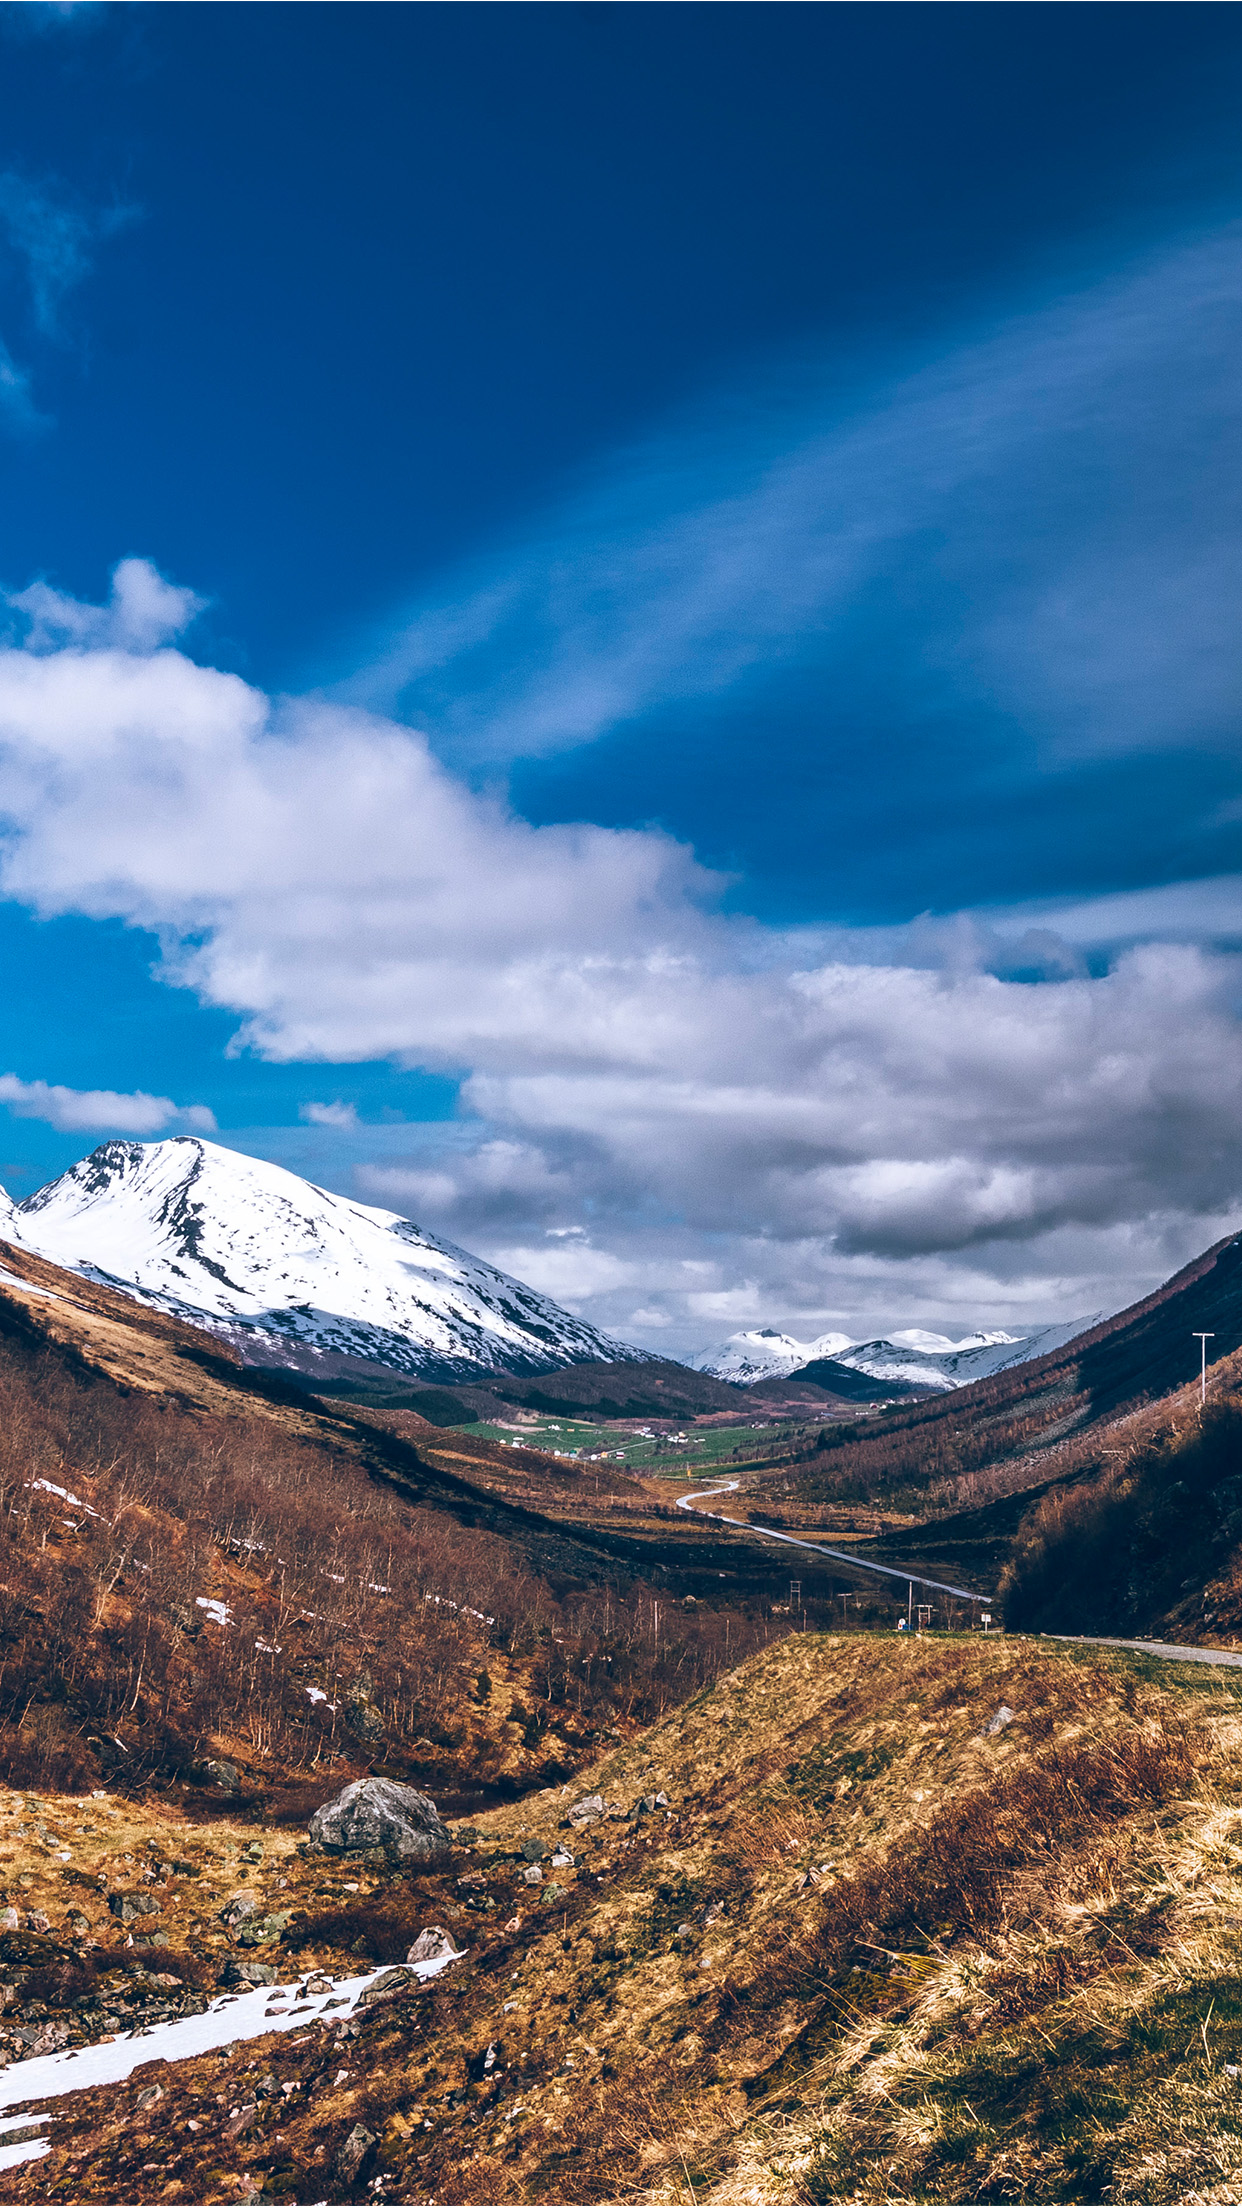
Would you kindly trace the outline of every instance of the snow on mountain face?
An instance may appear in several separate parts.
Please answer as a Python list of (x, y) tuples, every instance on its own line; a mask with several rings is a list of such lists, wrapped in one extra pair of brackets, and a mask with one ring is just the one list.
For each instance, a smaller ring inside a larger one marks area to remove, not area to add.
[(953, 1389), (1050, 1352), (1096, 1323), (1096, 1315), (1060, 1324), (1034, 1327), (1019, 1335), (1001, 1330), (979, 1331), (958, 1340), (917, 1328), (898, 1331), (888, 1337), (861, 1342), (842, 1334), (829, 1334), (806, 1344), (767, 1328), (732, 1336), (728, 1342), (691, 1360), (695, 1368), (748, 1385), (772, 1376), (789, 1377), (818, 1358), (830, 1358), (880, 1381), (901, 1381), (939, 1390)]
[(745, 1386), (770, 1377), (784, 1377), (817, 1357), (836, 1357), (851, 1346), (852, 1336), (828, 1333), (811, 1342), (801, 1342), (789, 1335), (768, 1328), (739, 1332), (715, 1348), (703, 1351), (688, 1360), (691, 1368)]
[(919, 1329), (903, 1330), (890, 1337), (854, 1346), (839, 1360), (879, 1380), (902, 1380), (945, 1390), (958, 1387), (1043, 1355), (1059, 1347), (1096, 1322), (1093, 1316), (1059, 1324), (1035, 1327), (1020, 1335), (998, 1330), (975, 1333), (957, 1342)]
[(230, 1338), (249, 1361), (333, 1370), (324, 1360), (361, 1359), (429, 1380), (476, 1378), (487, 1369), (531, 1374), (582, 1361), (641, 1361), (643, 1353), (602, 1335), (548, 1299), (450, 1244), (437, 1241), (398, 1215), (333, 1195), (278, 1167), (194, 1138), (183, 1137), (148, 1143), (112, 1140), (12, 1211), (2, 1223), (6, 1236), (48, 1259)]

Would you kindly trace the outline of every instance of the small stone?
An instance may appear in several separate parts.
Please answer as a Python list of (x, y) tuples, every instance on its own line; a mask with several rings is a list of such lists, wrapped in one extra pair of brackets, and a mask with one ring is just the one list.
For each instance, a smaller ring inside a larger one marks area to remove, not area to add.
[(276, 1983), (277, 1973), (273, 1967), (248, 1958), (242, 1959), (230, 1959), (225, 1965), (221, 1975), (221, 1982), (227, 1985), (243, 1984), (253, 1986), (267, 1986)]
[(255, 1946), (277, 1942), (290, 1922), (290, 1912), (277, 1912), (262, 1916), (250, 1916), (240, 1922), (236, 1929), (237, 1941), (244, 1946)]
[(356, 2124), (346, 2138), (337, 2154), (335, 2164), (338, 2174), (344, 2182), (351, 2183), (355, 2180), (363, 2164), (377, 2142), (377, 2135), (361, 2124)]
[(140, 1892), (116, 1892), (109, 1895), (109, 1908), (111, 1913), (123, 1923), (129, 1923), (142, 1916), (161, 1914), (161, 1905), (152, 1894)]
[(529, 1885), (537, 1885), (542, 1883), (543, 1873), (538, 1863), (533, 1863), (528, 1865), (522, 1874), (523, 1881)]
[(536, 1863), (544, 1859), (550, 1851), (546, 1843), (537, 1837), (532, 1837), (524, 1840), (522, 1844), (521, 1853), (527, 1862)]
[(603, 1817), (605, 1808), (603, 1797), (598, 1793), (580, 1799), (569, 1807), (566, 1820), (575, 1830), (582, 1829)]
[(236, 1794), (241, 1788), (241, 1775), (237, 1766), (231, 1762), (219, 1759), (210, 1759), (195, 1768), (191, 1775), (198, 1783), (210, 1785), (227, 1794)]
[(157, 2084), (146, 2088), (138, 2094), (135, 2105), (139, 2111), (146, 2111), (155, 2106), (163, 2097), (163, 2088)]
[(373, 1980), (358, 1996), (354, 2007), (358, 2010), (421, 1990), (421, 1983), (416, 1972), (408, 1968), (394, 1967)]
[(455, 1956), (461, 1952), (456, 1946), (447, 1931), (442, 1926), (434, 1925), (422, 1929), (408, 1951), (406, 1961), (410, 1965), (440, 1961)]
[(983, 1729), (983, 1737), (994, 1737), (1014, 1721), (1016, 1713), (1006, 1705), (1002, 1703)]
[(0, 1931), (17, 1931), (20, 1926), (20, 1916), (16, 1908), (9, 1906), (0, 1911)]
[(47, 1933), (50, 1929), (50, 1919), (44, 1910), (34, 1910), (27, 1913), (26, 1924), (27, 1930), (37, 1933)]
[(220, 1920), (231, 1929), (258, 1913), (259, 1904), (256, 1896), (243, 1890), (232, 1894), (218, 1913)]

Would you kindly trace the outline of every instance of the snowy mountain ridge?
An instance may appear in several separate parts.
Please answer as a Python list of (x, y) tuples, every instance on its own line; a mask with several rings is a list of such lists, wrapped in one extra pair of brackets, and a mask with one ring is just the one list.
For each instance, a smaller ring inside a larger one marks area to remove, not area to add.
[(1067, 1322), (1033, 1327), (1020, 1334), (1000, 1329), (980, 1330), (956, 1340), (919, 1328), (898, 1330), (886, 1337), (860, 1341), (836, 1332), (805, 1342), (772, 1329), (754, 1329), (735, 1334), (718, 1347), (703, 1351), (689, 1360), (695, 1369), (748, 1386), (769, 1378), (790, 1378), (813, 1362), (827, 1358), (881, 1381), (897, 1381), (939, 1391), (956, 1388), (1055, 1350), (1096, 1323), (1101, 1313)]
[(192, 1136), (151, 1142), (112, 1140), (18, 1206), (0, 1200), (0, 1235), (47, 1259), (228, 1338), (249, 1363), (276, 1365), (329, 1377), (355, 1369), (359, 1361), (431, 1381), (476, 1379), (487, 1370), (532, 1374), (583, 1361), (642, 1362), (645, 1353), (605, 1336), (531, 1288), (395, 1214), (330, 1193), (283, 1169)]

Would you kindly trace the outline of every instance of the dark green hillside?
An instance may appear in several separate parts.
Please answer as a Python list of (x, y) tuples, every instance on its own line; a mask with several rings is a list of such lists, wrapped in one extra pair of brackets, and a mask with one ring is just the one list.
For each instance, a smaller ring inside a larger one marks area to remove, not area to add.
[(584, 1414), (607, 1418), (692, 1417), (701, 1413), (725, 1410), (744, 1413), (747, 1391), (674, 1362), (653, 1360), (640, 1363), (585, 1363), (528, 1379), (497, 1375), (488, 1379), (490, 1391), (505, 1401), (556, 1414)]

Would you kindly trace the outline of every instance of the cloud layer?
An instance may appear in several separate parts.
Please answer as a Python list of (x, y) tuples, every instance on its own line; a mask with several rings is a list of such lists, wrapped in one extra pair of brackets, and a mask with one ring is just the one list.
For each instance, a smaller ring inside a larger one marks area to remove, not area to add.
[(24, 1081), (12, 1073), (0, 1076), (0, 1101), (15, 1117), (41, 1120), (62, 1132), (121, 1134), (146, 1139), (176, 1134), (211, 1135), (217, 1130), (213, 1113), (205, 1106), (178, 1107), (172, 1100), (139, 1091), (127, 1094), (104, 1090), (79, 1090), (41, 1080)]
[[(192, 605), (147, 571), (131, 585), (119, 570), (113, 611), (31, 603), (32, 643), (0, 652), (0, 889), (45, 915), (76, 912), (160, 931), (167, 978), (240, 1015), (239, 1044), (276, 1059), (338, 1063), (385, 1058), (462, 1076), (465, 1122), (412, 1136), (409, 1160), (364, 1171), (359, 1192), (397, 1204), (616, 1325), (668, 1317), (698, 1337), (753, 1317), (831, 1318), (879, 1308), (914, 1319), (964, 1308), (1072, 1313), (1099, 1298), (1100, 1279), (1143, 1280), (1203, 1241), (1241, 1200), (1239, 959), (1185, 942), (1138, 942), (1092, 974), (1073, 947), (1046, 937), (1043, 982), (983, 969), (982, 930), (923, 927), (847, 956), (717, 910), (718, 883), (664, 835), (530, 825), (448, 775), (420, 735), (362, 712), (312, 701), (278, 707), (236, 677), (202, 667), (158, 640)], [(156, 1133), (190, 1122), (164, 1098), (88, 1098), (7, 1077), (0, 1099), (68, 1125)], [(312, 1124), (358, 1136), (347, 1106), (307, 1105)]]

